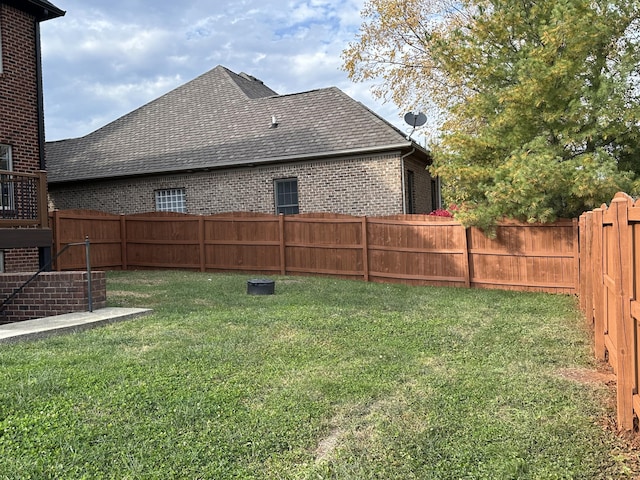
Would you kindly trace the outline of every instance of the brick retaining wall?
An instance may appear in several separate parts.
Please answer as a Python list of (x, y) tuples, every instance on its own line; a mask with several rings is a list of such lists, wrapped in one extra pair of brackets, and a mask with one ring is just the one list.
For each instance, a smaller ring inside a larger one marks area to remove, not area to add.
[[(81, 271), (72, 271), (68, 272), (43, 272), (35, 279), (15, 298), (0, 313), (0, 323), (7, 323), (75, 312), (89, 311), (89, 305), (87, 283), (87, 272)], [(6, 299), (27, 280), (31, 277), (34, 273), (8, 273), (0, 275), (0, 301)], [(106, 304), (106, 277), (104, 271), (94, 271), (92, 277), (93, 309), (105, 308)]]

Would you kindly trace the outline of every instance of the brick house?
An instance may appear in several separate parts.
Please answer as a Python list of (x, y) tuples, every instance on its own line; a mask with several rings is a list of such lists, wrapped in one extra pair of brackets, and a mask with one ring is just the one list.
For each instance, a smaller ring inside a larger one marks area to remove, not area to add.
[(403, 213), (428, 213), (439, 206), (438, 182), (426, 170), (431, 161), (428, 152), (382, 118), (334, 87), (280, 96), (256, 78), (218, 66), (208, 72), (84, 137), (47, 143), (47, 153), (50, 209), (89, 209), (128, 214), (155, 211), (176, 211), (194, 214), (209, 214), (234, 211), (277, 213), (333, 212), (355, 215), (385, 215)]
[(44, 129), (39, 26), (40, 22), (62, 16), (66, 13), (45, 0), (1, 0), (0, 5), (0, 233), (0, 271), (35, 271), (50, 256), (51, 244), (51, 231), (48, 227), (45, 164)]

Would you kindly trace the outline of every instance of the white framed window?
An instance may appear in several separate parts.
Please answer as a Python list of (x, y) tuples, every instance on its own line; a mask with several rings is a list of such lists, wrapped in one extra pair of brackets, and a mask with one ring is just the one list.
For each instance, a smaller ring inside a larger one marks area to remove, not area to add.
[[(0, 174), (0, 210), (12, 210), (14, 206), (14, 188), (12, 175), (6, 174)], [(13, 171), (12, 158), (12, 151), (10, 145), (0, 144), (0, 171)]]
[(275, 198), (276, 214), (295, 214), (299, 213), (298, 194), (298, 189), (297, 178), (287, 178), (285, 179), (278, 179), (274, 181), (275, 187)]
[(172, 189), (155, 190), (155, 197), (156, 211), (166, 211), (183, 213), (187, 213), (186, 207), (185, 188), (174, 188)]

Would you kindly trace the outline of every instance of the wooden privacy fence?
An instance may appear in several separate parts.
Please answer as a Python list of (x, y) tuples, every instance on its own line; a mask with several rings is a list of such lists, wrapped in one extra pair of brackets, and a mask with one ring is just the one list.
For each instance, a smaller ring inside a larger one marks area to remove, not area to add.
[(638, 374), (640, 351), (638, 344), (640, 330), (640, 283), (640, 207), (627, 194), (617, 193), (609, 207), (605, 205), (580, 216), (580, 286), (579, 291), (581, 308), (593, 326), (594, 332), (595, 354), (600, 359), (607, 359), (617, 375), (617, 421), (619, 429), (630, 430), (634, 428), (634, 415), (640, 414), (640, 402)]
[[(490, 239), (474, 228), (466, 229), (457, 221), (422, 215), (401, 215), (386, 217), (357, 217), (333, 214), (308, 214), (287, 216), (250, 213), (234, 213), (204, 216), (157, 212), (137, 215), (110, 215), (97, 211), (52, 211), (51, 218), (54, 240), (54, 253), (67, 244), (90, 238), (92, 269), (143, 269), (176, 268), (206, 271), (236, 271), (270, 274), (317, 274), (375, 281), (540, 291), (556, 293), (577, 293), (578, 281), (577, 221), (563, 221), (546, 225), (505, 222), (498, 227), (496, 238)], [(54, 268), (58, 270), (83, 269), (84, 261), (79, 252), (70, 250), (59, 257)]]

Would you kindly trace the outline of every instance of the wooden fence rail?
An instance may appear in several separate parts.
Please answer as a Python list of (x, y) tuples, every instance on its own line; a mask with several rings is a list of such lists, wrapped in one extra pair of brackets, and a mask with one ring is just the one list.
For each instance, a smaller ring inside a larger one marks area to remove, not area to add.
[[(237, 271), (268, 274), (322, 274), (368, 281), (540, 291), (556, 293), (578, 293), (578, 266), (577, 221), (562, 221), (548, 225), (506, 222), (499, 225), (495, 239), (489, 239), (476, 229), (466, 229), (457, 221), (422, 215), (399, 215), (387, 217), (357, 217), (333, 214), (308, 214), (287, 216), (250, 213), (234, 213), (204, 216), (157, 212), (135, 215), (113, 215), (92, 211), (52, 211), (51, 222), (54, 234), (54, 254), (67, 244), (90, 239), (92, 269), (139, 269), (178, 268), (205, 271)], [(54, 268), (58, 270), (82, 269), (85, 260), (80, 253), (70, 250), (59, 257)]]

